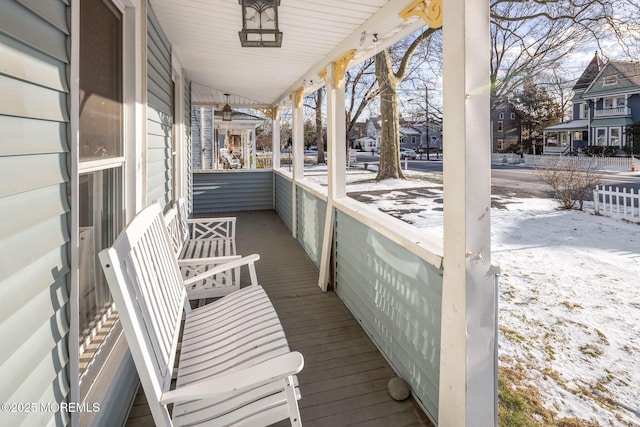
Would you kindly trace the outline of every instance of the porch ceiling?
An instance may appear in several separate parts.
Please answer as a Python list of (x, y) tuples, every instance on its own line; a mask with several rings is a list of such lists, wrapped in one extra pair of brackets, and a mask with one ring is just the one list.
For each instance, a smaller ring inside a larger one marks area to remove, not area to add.
[[(194, 84), (192, 98), (193, 104), (221, 106), (225, 103), (224, 93), (229, 93), (231, 107), (264, 107), (288, 102), (288, 97), (294, 89), (304, 85), (307, 93), (321, 86), (317, 73), (351, 49), (357, 49), (354, 65), (423, 26), (424, 22), (415, 16), (404, 22), (397, 14), (410, 4), (412, 0), (282, 0), (278, 9), (280, 29), (283, 33), (282, 48), (241, 48), (238, 33), (242, 28), (241, 7), (238, 0), (150, 0), (151, 6), (173, 47), (176, 56)], [(363, 30), (367, 33), (364, 43), (360, 43)], [(378, 34), (378, 42), (373, 42), (373, 33)]]

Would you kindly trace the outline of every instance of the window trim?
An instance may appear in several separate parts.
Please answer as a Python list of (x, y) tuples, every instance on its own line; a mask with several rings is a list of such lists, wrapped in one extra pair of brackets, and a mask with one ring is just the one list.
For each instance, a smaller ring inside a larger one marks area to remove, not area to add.
[(498, 121), (497, 124), (496, 131), (499, 132), (504, 132), (504, 122), (502, 121)]
[[(79, 85), (80, 65), (80, 1), (70, 1), (70, 36), (69, 96), (70, 162), (69, 200), (70, 206), (70, 243), (69, 255), (71, 267), (69, 314), (69, 375), (70, 391), (69, 402), (82, 402), (88, 393), (94, 394), (94, 388), (89, 377), (83, 385), (80, 377), (79, 284), (79, 178), (81, 174), (107, 169), (120, 167), (122, 175), (122, 206), (124, 213), (122, 220), (126, 224), (142, 206), (142, 198), (146, 168), (144, 160), (140, 167), (137, 163), (137, 159), (145, 159), (141, 155), (144, 142), (144, 106), (146, 102), (144, 95), (144, 85), (138, 77), (142, 71), (142, 35), (144, 28), (140, 25), (145, 9), (139, 0), (103, 0), (105, 4), (121, 13), (121, 26), (123, 111), (122, 132), (123, 156), (105, 159), (92, 160), (80, 162), (79, 141), (80, 89)], [(115, 346), (116, 340), (111, 338), (113, 327), (103, 346), (97, 353), (102, 353), (96, 363), (96, 371), (102, 372), (101, 360), (109, 360), (114, 350), (119, 351)], [(71, 412), (71, 425), (79, 425), (80, 412)]]

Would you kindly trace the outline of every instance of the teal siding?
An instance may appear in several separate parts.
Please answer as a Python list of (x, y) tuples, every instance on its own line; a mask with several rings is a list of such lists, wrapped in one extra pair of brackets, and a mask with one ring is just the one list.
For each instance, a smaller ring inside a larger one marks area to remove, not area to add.
[(318, 266), (320, 265), (327, 203), (313, 194), (298, 186), (296, 200), (297, 208), (296, 212), (297, 216), (297, 239), (300, 244), (305, 250), (314, 263)]
[(292, 186), (292, 182), (288, 180), (281, 175), (274, 173), (275, 179), (275, 210), (291, 232), (293, 229), (293, 218)]
[(440, 271), (404, 248), (339, 210), (336, 214), (336, 291), (399, 375), (410, 383), (414, 396), (420, 401), (432, 420), (437, 421), (439, 372), (441, 302), (442, 298), (442, 276)]
[(273, 206), (273, 172), (268, 171), (201, 173), (196, 173), (193, 177), (194, 192), (193, 209), (193, 215), (204, 215), (214, 213), (253, 210), (271, 210)]
[(156, 18), (150, 6), (147, 17), (147, 152), (147, 203), (153, 203), (159, 200), (165, 207), (171, 203), (173, 186), (171, 161), (173, 121), (172, 94), (171, 47)]
[[(64, 1), (23, 0), (3, 2), (0, 18), (0, 94), (0, 183), (0, 213), (0, 312), (0, 373), (5, 385), (0, 390), (0, 402), (62, 403), (69, 399), (68, 311), (70, 262), (68, 257), (69, 229), (69, 205), (66, 193), (69, 181), (68, 104), (69, 85), (67, 73), (69, 61), (67, 50), (69, 30), (67, 20), (69, 9)], [(66, 425), (69, 421), (66, 412), (0, 413), (0, 425)]]

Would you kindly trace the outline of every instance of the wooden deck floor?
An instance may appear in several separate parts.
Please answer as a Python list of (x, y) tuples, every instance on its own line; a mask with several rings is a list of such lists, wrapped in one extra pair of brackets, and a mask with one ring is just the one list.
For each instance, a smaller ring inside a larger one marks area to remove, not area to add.
[[(323, 293), (317, 286), (318, 270), (274, 211), (233, 213), (237, 218), (237, 249), (240, 254), (260, 253), (261, 259), (256, 265), (258, 279), (269, 295), (281, 320), (291, 348), (301, 352), (305, 359), (304, 370), (298, 375), (302, 396), (299, 404), (303, 426), (428, 426), (432, 425), (413, 399), (401, 402), (392, 401), (387, 392), (387, 383), (394, 373), (360, 326), (334, 292)], [(127, 426), (151, 426), (153, 422), (141, 389), (128, 419)], [(289, 422), (282, 422), (277, 426), (286, 426)]]

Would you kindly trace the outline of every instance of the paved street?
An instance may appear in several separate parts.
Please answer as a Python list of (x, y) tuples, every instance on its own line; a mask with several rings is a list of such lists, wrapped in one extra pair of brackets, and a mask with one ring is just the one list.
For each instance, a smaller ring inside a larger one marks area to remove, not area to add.
[[(514, 165), (492, 165), (492, 182), (494, 186), (505, 186), (518, 188), (522, 188), (523, 191), (543, 193), (548, 192), (548, 188), (545, 184), (541, 183), (539, 178), (535, 169), (531, 167)], [(640, 175), (634, 176), (616, 173), (605, 173), (603, 181), (604, 185), (623, 188), (632, 189), (636, 192), (640, 189)], [(438, 174), (442, 174), (443, 164), (441, 158), (436, 161), (434, 156), (431, 156), (432, 160), (409, 160), (406, 162), (409, 170), (413, 170), (430, 172)], [(372, 155), (359, 152), (357, 158), (359, 163), (368, 163), (376, 166), (379, 160), (379, 155), (370, 156)], [(401, 161), (404, 170), (405, 160)]]

